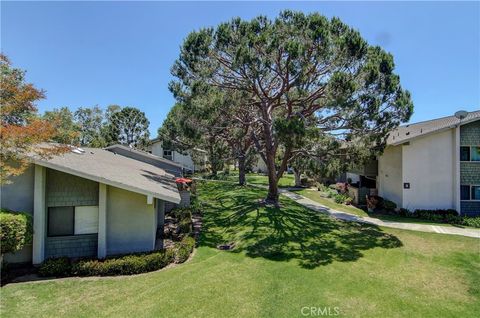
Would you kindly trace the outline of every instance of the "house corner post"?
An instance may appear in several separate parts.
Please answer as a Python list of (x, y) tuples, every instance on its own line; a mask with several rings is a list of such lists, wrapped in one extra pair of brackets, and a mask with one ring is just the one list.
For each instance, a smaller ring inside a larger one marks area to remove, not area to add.
[(97, 258), (101, 259), (105, 258), (107, 254), (107, 195), (107, 186), (103, 183), (99, 183), (99, 204), (98, 237), (98, 243)]
[(45, 199), (46, 191), (46, 168), (35, 164), (34, 189), (34, 200), (33, 223), (33, 235), (32, 258), (32, 264), (38, 264), (42, 263), (45, 257), (45, 248), (46, 226), (46, 203)]

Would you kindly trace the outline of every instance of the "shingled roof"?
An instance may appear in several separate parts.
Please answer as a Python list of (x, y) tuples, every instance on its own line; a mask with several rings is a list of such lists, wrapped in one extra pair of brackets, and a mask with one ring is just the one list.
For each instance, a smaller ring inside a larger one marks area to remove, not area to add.
[(480, 119), (480, 111), (472, 111), (474, 112), (469, 112), (467, 116), (461, 121), (454, 116), (450, 116), (412, 124), (401, 126), (391, 132), (388, 137), (387, 142), (388, 145), (398, 145), (406, 142), (414, 138), (425, 135), (453, 128), (460, 124), (465, 124), (470, 122), (475, 121)]
[(155, 166), (141, 161), (118, 155), (113, 152), (97, 148), (72, 148), (72, 151), (46, 159), (33, 157), (33, 163), (46, 167), (102, 183), (167, 201), (175, 203), (180, 203), (180, 196), (176, 185), (174, 176)]

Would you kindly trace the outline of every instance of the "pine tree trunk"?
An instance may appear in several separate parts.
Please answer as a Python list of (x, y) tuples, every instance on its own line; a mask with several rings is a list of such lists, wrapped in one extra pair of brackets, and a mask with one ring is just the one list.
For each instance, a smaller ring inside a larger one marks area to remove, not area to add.
[(273, 151), (269, 152), (267, 149), (266, 158), (266, 164), (268, 172), (269, 185), (267, 198), (265, 199), (266, 203), (271, 204), (278, 205), (278, 199), (279, 197), (277, 180), (275, 164), (275, 155)]
[(244, 154), (243, 154), (239, 156), (238, 160), (239, 178), (239, 185), (243, 185), (242, 186), (246, 184), (246, 174), (245, 169), (246, 171), (245, 163), (246, 165), (246, 159)]
[(263, 128), (263, 135), (265, 143), (265, 156), (269, 182), (268, 193), (264, 203), (276, 205), (274, 206), (278, 206), (278, 201), (279, 197), (278, 186), (277, 174), (275, 164), (275, 158), (276, 150), (274, 145), (273, 132), (273, 124), (271, 116), (268, 105), (265, 102), (262, 106)]

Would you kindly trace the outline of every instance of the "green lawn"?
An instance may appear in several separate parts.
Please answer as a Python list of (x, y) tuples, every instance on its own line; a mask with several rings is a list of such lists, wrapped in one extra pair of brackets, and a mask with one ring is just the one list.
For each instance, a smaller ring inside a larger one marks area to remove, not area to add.
[[(204, 208), (204, 230), (199, 247), (191, 261), (176, 267), (137, 276), (109, 278), (74, 278), (33, 283), (9, 284), (1, 289), (1, 317), (83, 317), (87, 316), (184, 317), (302, 317), (302, 307), (338, 307), (342, 315), (372, 317), (476, 317), (480, 309), (480, 278), (479, 239), (383, 228), (338, 221), (304, 208), (283, 197), (281, 209), (258, 206), (257, 200), (265, 196), (263, 189), (236, 186), (232, 184), (211, 182), (199, 186), (199, 196)], [(220, 251), (215, 248), (219, 243), (236, 242), (234, 251)]]
[[(265, 175), (254, 173), (248, 173), (246, 176), (247, 184), (262, 185), (268, 185), (268, 177)], [(278, 183), (279, 188), (280, 187), (293, 187), (295, 184), (294, 175), (285, 173), (284, 174), (280, 179)], [(228, 179), (230, 181), (238, 182), (238, 172), (234, 171), (231, 171), (229, 176)]]

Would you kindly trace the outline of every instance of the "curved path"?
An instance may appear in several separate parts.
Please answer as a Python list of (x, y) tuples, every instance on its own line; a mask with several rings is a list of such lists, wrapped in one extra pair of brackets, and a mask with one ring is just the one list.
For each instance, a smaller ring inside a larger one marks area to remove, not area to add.
[(480, 238), (480, 229), (466, 228), (448, 226), (421, 224), (400, 222), (388, 221), (384, 221), (376, 218), (368, 217), (362, 217), (347, 213), (334, 210), (322, 205), (321, 204), (303, 196), (284, 189), (280, 189), (280, 193), (301, 205), (318, 212), (327, 214), (338, 219), (349, 221), (371, 224), (387, 227), (402, 229), (445, 234), (466, 236), (469, 237)]

